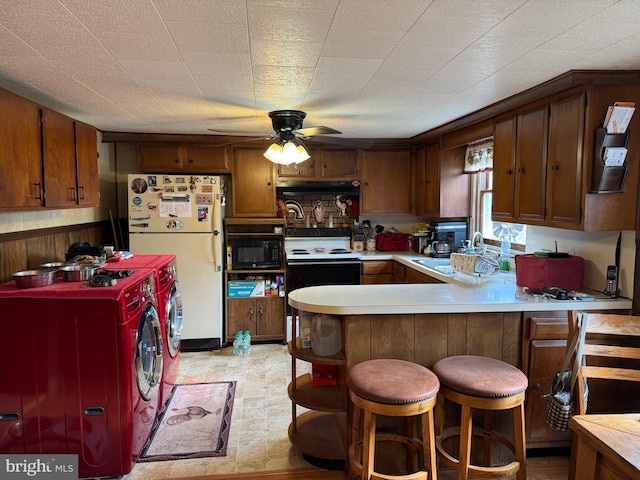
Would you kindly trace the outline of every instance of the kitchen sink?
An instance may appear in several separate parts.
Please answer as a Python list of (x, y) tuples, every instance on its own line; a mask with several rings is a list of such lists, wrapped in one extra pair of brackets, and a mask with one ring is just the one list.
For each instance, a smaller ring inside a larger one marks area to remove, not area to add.
[(450, 266), (450, 259), (446, 258), (424, 258), (419, 259), (414, 259), (413, 262), (428, 268), (434, 269), (434, 267), (439, 266)]

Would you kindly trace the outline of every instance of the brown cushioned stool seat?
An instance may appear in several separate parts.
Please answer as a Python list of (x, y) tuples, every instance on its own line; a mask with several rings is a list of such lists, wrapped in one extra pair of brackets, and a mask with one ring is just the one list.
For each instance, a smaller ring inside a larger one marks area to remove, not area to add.
[[(351, 439), (349, 450), (349, 479), (360, 477), (364, 480), (375, 479), (428, 479), (437, 479), (437, 474), (433, 410), (436, 404), (440, 383), (436, 375), (428, 369), (418, 364), (396, 359), (376, 359), (359, 363), (348, 371), (346, 379), (350, 397), (354, 405)], [(407, 474), (391, 475), (374, 472), (375, 440), (400, 442), (406, 445), (409, 453), (407, 460)], [(391, 433), (376, 433), (376, 415), (395, 417), (407, 417), (407, 430), (406, 435)], [(418, 451), (423, 453), (424, 470), (420, 470)], [(421, 435), (418, 439), (417, 418), (421, 419)]]
[[(518, 368), (498, 360), (479, 356), (461, 355), (442, 359), (434, 365), (433, 370), (440, 380), (441, 384), (436, 411), (436, 447), (439, 458), (450, 467), (458, 471), (458, 479), (467, 479), (470, 474), (485, 478), (501, 477), (516, 474), (518, 480), (526, 480), (526, 465), (524, 409), (524, 400), (528, 382), (527, 378)], [(491, 428), (493, 411), (512, 410), (513, 418), (513, 442)], [(498, 441), (513, 452), (515, 459), (508, 465), (491, 466), (491, 441)], [(445, 399), (461, 406), (461, 425), (443, 429)], [(470, 463), (472, 435), (484, 438), (484, 465), (474, 465)], [(459, 459), (455, 458), (446, 451), (443, 444), (448, 438), (460, 436), (459, 447)], [(485, 422), (484, 429), (474, 428), (472, 424), (472, 409), (485, 410)]]

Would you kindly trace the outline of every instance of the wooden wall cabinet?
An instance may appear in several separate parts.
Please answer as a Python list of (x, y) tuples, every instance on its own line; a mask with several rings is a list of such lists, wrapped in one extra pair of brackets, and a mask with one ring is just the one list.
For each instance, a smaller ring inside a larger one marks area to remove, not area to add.
[(233, 153), (234, 157), (232, 165), (232, 193), (233, 197), (232, 208), (234, 217), (275, 217), (277, 208), (276, 203), (276, 196), (275, 175), (276, 171), (275, 164), (266, 159), (263, 155), (264, 149), (236, 148)]
[(182, 173), (205, 174), (223, 174), (231, 172), (230, 161), (228, 150), (224, 147), (201, 145), (173, 144), (140, 144), (139, 149), (139, 169), (146, 173)]
[(511, 114), (496, 119), (494, 130), (493, 219), (510, 222), (543, 225), (545, 224), (546, 198), (546, 177), (549, 104), (543, 103), (534, 105)]
[(354, 149), (319, 149), (310, 151), (311, 158), (297, 165), (278, 165), (278, 177), (284, 179), (319, 180), (352, 180), (358, 178), (358, 151)]
[(99, 189), (97, 155), (97, 140), (95, 128), (76, 122), (72, 119), (45, 107), (42, 111), (42, 138), (45, 206), (52, 208), (85, 207), (98, 205), (99, 199)]
[(362, 161), (361, 215), (377, 214), (381, 215), (412, 214), (412, 151), (394, 150), (364, 150)]
[(466, 147), (462, 146), (441, 151), (439, 143), (432, 143), (417, 148), (414, 156), (413, 167), (413, 206), (415, 215), (437, 218), (446, 218), (465, 217), (469, 216), (469, 198), (470, 193), (469, 176), (463, 173)]
[(78, 202), (78, 206), (98, 206), (100, 197), (99, 186), (97, 139), (97, 131), (94, 127), (75, 121), (76, 154)]
[(0, 120), (0, 129), (2, 136), (0, 143), (0, 173), (3, 179), (3, 187), (0, 192), (0, 209), (19, 210), (97, 206), (99, 202), (96, 129), (6, 91), (0, 88), (0, 105), (4, 114)]
[[(506, 221), (568, 229), (590, 231), (634, 230), (636, 221), (637, 181), (626, 181), (622, 192), (597, 193), (602, 170), (596, 162), (602, 162), (594, 149), (596, 134), (601, 126), (608, 107), (618, 100), (640, 102), (640, 88), (636, 85), (616, 85), (594, 84), (575, 87), (528, 104), (514, 111), (496, 117), (494, 125), (494, 178), (492, 218), (497, 221)], [(631, 156), (640, 149), (640, 141), (630, 135), (627, 147)], [(627, 179), (637, 179), (638, 163), (629, 161)], [(630, 132), (637, 128), (638, 122), (634, 116), (629, 127)], [(612, 215), (612, 212), (625, 212), (621, 215)]]
[(40, 119), (40, 111), (38, 105), (0, 88), (0, 106), (3, 113), (0, 117), (0, 131), (3, 139), (0, 143), (0, 176), (2, 180), (2, 188), (0, 188), (0, 209), (32, 209), (42, 207), (44, 203), (44, 188), (42, 162), (42, 153)]
[(45, 184), (45, 205), (49, 207), (69, 207), (77, 204), (77, 188), (74, 121), (70, 118), (49, 109), (43, 109), (42, 114), (43, 148)]

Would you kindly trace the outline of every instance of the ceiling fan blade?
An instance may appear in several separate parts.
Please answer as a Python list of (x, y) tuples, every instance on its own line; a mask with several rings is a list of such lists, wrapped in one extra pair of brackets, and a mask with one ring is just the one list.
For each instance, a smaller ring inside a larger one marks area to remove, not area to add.
[(315, 143), (324, 143), (335, 144), (353, 147), (358, 148), (368, 148), (372, 146), (374, 142), (369, 140), (353, 139), (338, 137), (319, 136), (315, 137), (309, 137), (305, 138), (305, 141), (311, 141)]
[(298, 129), (294, 131), (295, 133), (311, 137), (311, 136), (331, 134), (341, 134), (342, 132), (336, 130), (325, 126), (319, 126), (315, 127), (310, 127)]
[(208, 128), (208, 130), (212, 132), (217, 133), (228, 135), (239, 135), (256, 136), (265, 137), (271, 135), (271, 133), (245, 131), (241, 131), (232, 129), (220, 129)]

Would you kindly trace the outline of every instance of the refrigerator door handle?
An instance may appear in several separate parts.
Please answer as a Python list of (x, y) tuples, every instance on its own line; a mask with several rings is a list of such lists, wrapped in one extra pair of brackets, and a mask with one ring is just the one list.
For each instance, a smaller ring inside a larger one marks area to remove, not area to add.
[(221, 231), (221, 211), (220, 194), (216, 194), (213, 211), (213, 218), (214, 220), (212, 240), (213, 243), (212, 248), (214, 271), (222, 272), (222, 254), (221, 250), (222, 246)]

